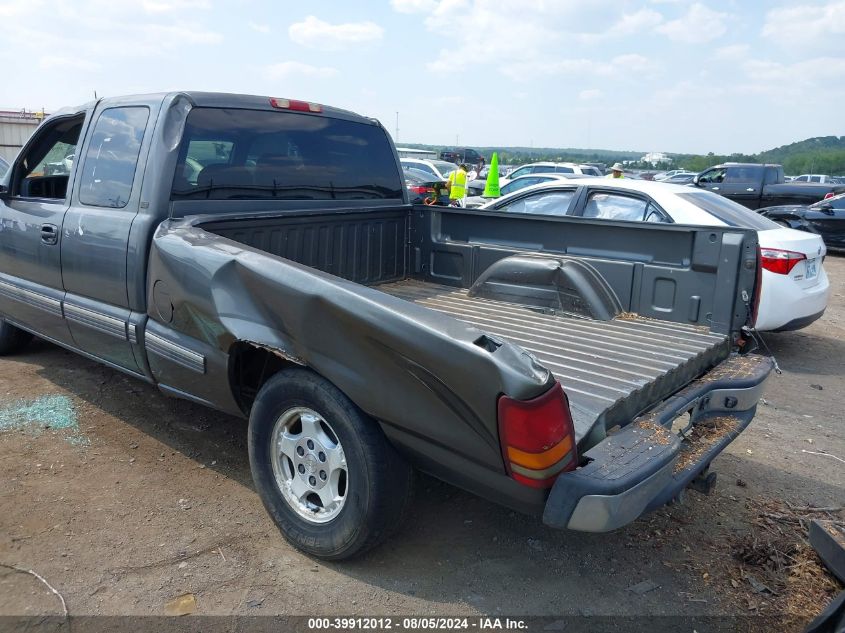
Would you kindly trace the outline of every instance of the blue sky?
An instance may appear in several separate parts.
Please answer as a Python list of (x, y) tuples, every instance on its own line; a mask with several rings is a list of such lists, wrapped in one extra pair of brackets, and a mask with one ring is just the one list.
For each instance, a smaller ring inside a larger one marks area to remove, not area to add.
[(488, 146), (530, 145), (680, 152), (753, 152), (813, 136), (845, 133), (845, 0), (784, 2), (714, 0), (710, 2), (567, 0), (411, 0), (298, 2), (194, 0), (51, 0), (0, 0), (0, 60), (5, 72), (0, 108), (53, 109), (99, 96), (181, 89), (239, 92), (304, 99), (344, 107), (380, 119), (393, 134), (397, 110), (400, 118), (399, 142)]

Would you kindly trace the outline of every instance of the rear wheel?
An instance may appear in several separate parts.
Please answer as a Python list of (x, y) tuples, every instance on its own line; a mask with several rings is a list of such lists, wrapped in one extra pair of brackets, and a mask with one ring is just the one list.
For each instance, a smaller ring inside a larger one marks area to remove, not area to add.
[(33, 337), (32, 334), (14, 326), (0, 318), (0, 355), (5, 355), (12, 354), (20, 350), (28, 344)]
[(409, 499), (412, 471), (387, 440), (377, 423), (364, 414), (336, 386), (306, 369), (292, 369), (280, 372), (266, 383), (257, 396), (252, 409), (249, 426), (249, 452), (253, 478), (264, 505), (286, 539), (296, 547), (314, 556), (332, 560), (346, 559), (361, 553), (381, 542), (398, 524)]

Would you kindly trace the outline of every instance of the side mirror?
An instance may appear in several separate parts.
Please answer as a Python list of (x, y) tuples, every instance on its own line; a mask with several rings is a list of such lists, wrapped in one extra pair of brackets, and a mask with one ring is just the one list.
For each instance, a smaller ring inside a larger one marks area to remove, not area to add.
[(698, 174), (694, 176), (692, 180), (692, 184), (696, 186), (700, 186), (700, 179), (701, 175), (699, 174)]
[(832, 204), (828, 202), (822, 202), (818, 207), (818, 209), (827, 214), (832, 215), (834, 214), (834, 210)]

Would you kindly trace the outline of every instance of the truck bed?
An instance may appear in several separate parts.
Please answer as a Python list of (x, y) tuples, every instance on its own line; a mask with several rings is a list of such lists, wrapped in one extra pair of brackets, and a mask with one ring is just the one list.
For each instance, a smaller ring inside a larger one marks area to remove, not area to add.
[(450, 315), (495, 336), (509, 341), (530, 352), (558, 378), (568, 395), (578, 443), (582, 444), (597, 424), (601, 424), (600, 434), (618, 424), (623, 426), (644, 410), (658, 403), (727, 357), (731, 351), (728, 336), (709, 333), (702, 327), (643, 318), (632, 315), (610, 321), (602, 321), (543, 313), (537, 309), (504, 302), (468, 297), (467, 290), (410, 279), (406, 280), (378, 285), (379, 289), (389, 294)]

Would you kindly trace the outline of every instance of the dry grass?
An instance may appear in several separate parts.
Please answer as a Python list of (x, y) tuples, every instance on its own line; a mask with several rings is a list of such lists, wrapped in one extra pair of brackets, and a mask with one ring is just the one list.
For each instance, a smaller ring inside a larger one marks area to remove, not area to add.
[(779, 501), (753, 501), (748, 502), (757, 515), (751, 532), (735, 539), (732, 547), (734, 560), (740, 565), (731, 571), (731, 587), (742, 596), (752, 611), (762, 607), (794, 619), (811, 619), (844, 588), (826, 568), (808, 542), (809, 521), (814, 518), (838, 518), (840, 511), (795, 506)]
[(735, 418), (728, 416), (718, 416), (707, 420), (708, 425), (695, 425), (682, 445), (681, 453), (674, 469), (675, 473), (679, 472), (696, 462), (699, 458), (719, 441), (729, 433), (735, 431), (739, 421)]

